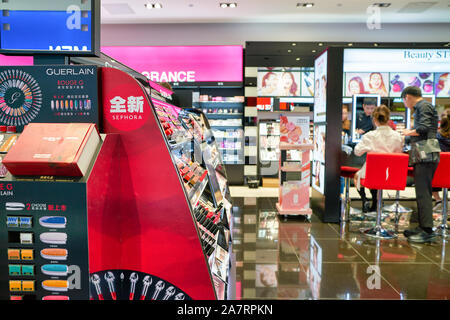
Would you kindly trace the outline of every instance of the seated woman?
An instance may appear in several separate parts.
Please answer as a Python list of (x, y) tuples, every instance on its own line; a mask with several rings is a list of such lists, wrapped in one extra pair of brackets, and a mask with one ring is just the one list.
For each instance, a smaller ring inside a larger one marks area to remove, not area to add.
[[(373, 120), (376, 130), (371, 131), (362, 136), (361, 142), (356, 145), (354, 150), (355, 156), (361, 156), (367, 152), (388, 153), (401, 153), (403, 149), (404, 139), (399, 133), (393, 130), (388, 124), (390, 117), (390, 110), (384, 104), (374, 109), (373, 116)], [(372, 205), (369, 207), (364, 188), (360, 186), (360, 179), (365, 177), (366, 167), (365, 162), (362, 167), (355, 175), (355, 184), (361, 197), (363, 203), (362, 208), (363, 212), (374, 211), (376, 210), (377, 198), (377, 190), (370, 190), (372, 195)]]

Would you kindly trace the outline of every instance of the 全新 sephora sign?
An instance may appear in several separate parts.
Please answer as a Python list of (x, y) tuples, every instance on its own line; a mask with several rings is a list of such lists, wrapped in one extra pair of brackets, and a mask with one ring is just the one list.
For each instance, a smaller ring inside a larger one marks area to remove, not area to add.
[(150, 80), (156, 82), (243, 82), (243, 46), (123, 46), (117, 47), (109, 46), (101, 47), (101, 51), (119, 62), (128, 66), (144, 75)]

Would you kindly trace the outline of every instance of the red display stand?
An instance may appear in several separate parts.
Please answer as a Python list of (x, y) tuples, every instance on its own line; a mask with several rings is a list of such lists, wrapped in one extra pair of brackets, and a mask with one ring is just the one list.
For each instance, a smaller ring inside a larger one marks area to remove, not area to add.
[[(105, 190), (103, 196), (89, 201), (89, 209), (94, 213), (89, 222), (89, 241), (92, 245), (89, 252), (89, 265), (91, 276), (91, 299), (226, 299), (227, 275), (229, 268), (230, 237), (231, 205), (225, 196), (227, 192), (226, 174), (219, 175), (221, 159), (208, 159), (214, 144), (207, 144), (207, 124), (194, 125), (189, 121), (183, 123), (175, 118), (180, 109), (170, 105), (166, 100), (150, 87), (145, 88), (127, 73), (114, 68), (100, 68), (104, 133), (119, 135), (111, 170), (119, 173), (119, 179), (103, 179)], [(188, 181), (182, 168), (188, 170), (188, 163), (198, 163), (180, 151), (195, 143), (200, 148), (202, 167), (195, 172), (206, 172), (195, 183)], [(200, 205), (207, 206), (212, 218), (214, 210), (215, 220), (211, 222), (200, 219), (201, 211)], [(180, 131), (178, 137), (185, 135), (185, 140), (170, 141), (176, 130)], [(168, 117), (177, 123), (171, 127), (165, 127), (168, 122), (164, 117)], [(104, 292), (111, 292), (111, 285), (116, 290), (115, 296)], [(119, 283), (123, 289), (120, 294), (116, 293)], [(212, 201), (206, 201), (207, 195)]]

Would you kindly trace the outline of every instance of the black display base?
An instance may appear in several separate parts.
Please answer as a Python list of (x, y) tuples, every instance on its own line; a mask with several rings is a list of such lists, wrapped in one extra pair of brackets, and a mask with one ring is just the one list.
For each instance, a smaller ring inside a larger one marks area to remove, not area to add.
[(240, 186), (244, 185), (244, 165), (236, 164), (226, 164), (225, 167), (227, 175), (228, 183), (229, 185)]

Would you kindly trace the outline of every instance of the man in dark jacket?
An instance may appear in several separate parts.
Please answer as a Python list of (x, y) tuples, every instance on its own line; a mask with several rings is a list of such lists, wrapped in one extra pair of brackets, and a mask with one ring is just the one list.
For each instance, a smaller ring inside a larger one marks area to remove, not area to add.
[(366, 133), (375, 129), (375, 127), (373, 123), (372, 114), (375, 108), (376, 108), (377, 100), (374, 98), (365, 98), (363, 102), (363, 111), (358, 112), (356, 118), (356, 130), (359, 135), (362, 135)]
[[(421, 88), (411, 86), (404, 89), (401, 95), (405, 106), (414, 112), (414, 128), (411, 130), (404, 130), (404, 136), (409, 137), (412, 147), (410, 157), (410, 161), (414, 169), (414, 178), (416, 198), (418, 213), (417, 211), (419, 225), (417, 228), (403, 231), (409, 242), (425, 243), (433, 241), (437, 235), (433, 231), (432, 202), (432, 180), (439, 161), (439, 146), (436, 137), (438, 125), (438, 118), (436, 110), (434, 106), (422, 98)], [(432, 142), (437, 142), (435, 147)], [(422, 147), (426, 141), (426, 146)]]

